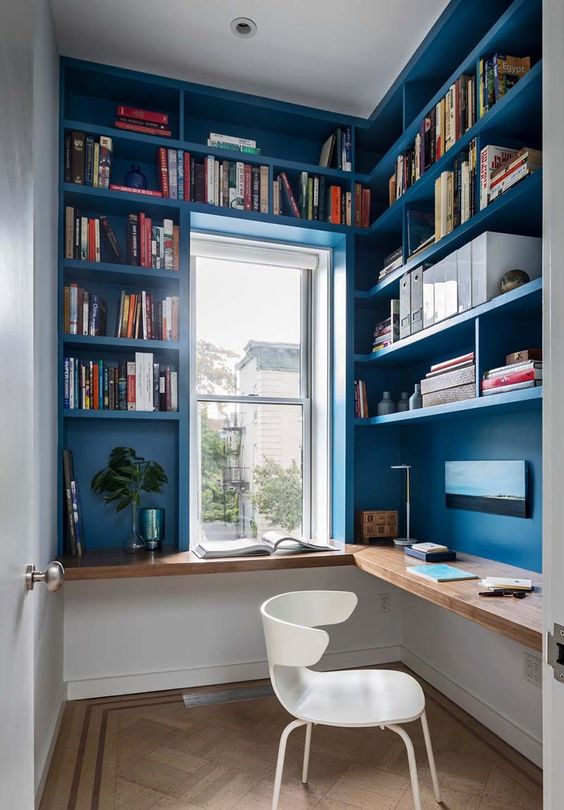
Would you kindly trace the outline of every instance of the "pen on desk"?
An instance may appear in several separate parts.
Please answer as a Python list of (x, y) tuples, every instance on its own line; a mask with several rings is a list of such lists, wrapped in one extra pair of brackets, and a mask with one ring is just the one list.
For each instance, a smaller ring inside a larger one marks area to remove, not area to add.
[(514, 598), (521, 599), (525, 598), (527, 592), (523, 591), (519, 591), (499, 589), (494, 589), (490, 591), (479, 592), (479, 596), (488, 597), (494, 597), (513, 596)]

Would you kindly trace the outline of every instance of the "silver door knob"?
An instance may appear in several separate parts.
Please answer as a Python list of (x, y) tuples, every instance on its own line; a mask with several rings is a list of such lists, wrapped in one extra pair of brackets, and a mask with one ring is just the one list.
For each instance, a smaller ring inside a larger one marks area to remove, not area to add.
[(25, 577), (27, 590), (33, 590), (36, 582), (44, 582), (49, 591), (55, 591), (61, 588), (64, 582), (65, 572), (63, 565), (57, 561), (51, 561), (44, 571), (37, 571), (34, 565), (27, 565)]

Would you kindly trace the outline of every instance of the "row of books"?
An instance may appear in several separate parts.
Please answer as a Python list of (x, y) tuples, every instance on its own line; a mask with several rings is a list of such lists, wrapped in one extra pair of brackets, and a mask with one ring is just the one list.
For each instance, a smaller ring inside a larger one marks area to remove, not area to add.
[(68, 449), (63, 449), (63, 471), (65, 502), (65, 553), (74, 556), (82, 556), (85, 550), (82, 528), (82, 520), (78, 494), (78, 487), (74, 472), (74, 466), (72, 452)]
[(369, 416), (368, 409), (368, 405), (366, 389), (366, 384), (364, 380), (355, 380), (354, 384), (355, 406), (355, 418), (365, 418)]
[(543, 372), (542, 351), (538, 349), (529, 349), (517, 354), (524, 358), (514, 363), (510, 354), (506, 360), (506, 365), (486, 371), (481, 382), (481, 392), (483, 396), (540, 386), (543, 380)]
[(103, 237), (108, 260), (113, 263), (132, 265), (155, 269), (179, 270), (180, 228), (170, 219), (163, 219), (162, 225), (157, 224), (143, 212), (128, 215), (126, 231), (127, 247), (125, 252), (107, 216), (90, 216), (71, 206), (65, 206), (65, 258), (99, 263), (102, 259), (102, 250), (101, 237)]
[[(269, 171), (268, 166), (251, 165), (240, 161), (221, 160), (212, 156), (205, 157), (201, 163), (188, 153), (184, 151), (183, 158), (183, 178), (179, 179), (177, 192), (179, 197), (189, 201), (202, 203), (227, 208), (265, 213), (269, 213), (268, 187), (269, 183)], [(165, 170), (161, 156), (160, 169), (161, 185), (165, 197), (169, 191), (171, 196), (175, 193), (174, 186), (178, 172), (173, 171), (172, 186), (170, 180), (170, 172)], [(182, 163), (179, 158), (178, 167)]]
[(210, 132), (207, 142), (207, 146), (219, 149), (223, 149), (231, 151), (235, 151), (247, 154), (260, 155), (261, 151), (254, 139), (249, 139), (217, 133)]
[(519, 57), (497, 53), (491, 57), (480, 59), (478, 63), (478, 74), (479, 78), (478, 91), (478, 103), (479, 117), (481, 117), (499, 101), (531, 68), (531, 57)]
[(153, 294), (144, 290), (133, 293), (128, 293), (122, 289), (118, 312), (116, 332), (116, 337), (121, 338), (170, 341), (178, 341), (179, 307), (179, 298), (175, 296), (168, 296), (159, 301), (155, 301)]
[[(530, 174), (542, 168), (542, 151), (528, 147), (524, 147), (518, 150), (492, 146), (487, 146), (481, 151), (480, 170), (481, 183), (480, 188), (480, 203), (483, 208)], [(482, 186), (482, 165), (488, 174), (484, 177)]]
[(326, 221), (336, 224), (352, 225), (352, 195), (337, 185), (327, 185), (326, 178), (322, 176), (310, 176), (306, 171), (300, 174), (299, 192), (296, 193), (286, 172), (282, 171), (273, 182), (273, 215), (284, 215), (311, 220)]
[(109, 188), (112, 159), (113, 145), (112, 138), (105, 136), (96, 137), (77, 131), (65, 132), (64, 141), (64, 182), (84, 185), (105, 189)]
[(392, 299), (390, 302), (390, 316), (383, 320), (376, 323), (374, 330), (372, 352), (374, 353), (386, 348), (396, 342), (400, 339), (400, 299)]
[(352, 171), (352, 130), (350, 126), (346, 126), (342, 128), (338, 128), (327, 138), (322, 147), (319, 160), (319, 167), (332, 168), (348, 172)]
[(447, 93), (422, 120), (413, 147), (398, 155), (395, 170), (389, 181), (389, 204), (400, 198), (424, 173), (432, 165), (442, 157), (476, 121), (475, 80), (473, 76), (461, 75), (450, 87)]
[(110, 364), (103, 360), (87, 360), (72, 356), (64, 357), (64, 382), (63, 401), (65, 409), (75, 410), (164, 411), (178, 411), (178, 373), (169, 366), (154, 362), (154, 353), (135, 352), (135, 361), (122, 361), (117, 364)]
[(477, 212), (476, 193), (477, 147), (476, 139), (472, 139), (468, 149), (456, 157), (452, 171), (442, 172), (435, 182), (434, 240), (437, 241), (452, 232), (455, 228), (469, 220)]
[(63, 317), (65, 334), (89, 336), (102, 336), (106, 334), (106, 325), (107, 309), (105, 300), (100, 296), (79, 287), (77, 283), (72, 282), (64, 287), (64, 296)]
[(114, 123), (116, 128), (148, 135), (155, 135), (163, 137), (171, 137), (172, 133), (169, 123), (169, 117), (167, 113), (143, 109), (120, 104), (116, 105), (116, 119)]
[(381, 281), (393, 272), (403, 266), (403, 246), (398, 246), (394, 251), (384, 258), (383, 265), (378, 274), (378, 281)]

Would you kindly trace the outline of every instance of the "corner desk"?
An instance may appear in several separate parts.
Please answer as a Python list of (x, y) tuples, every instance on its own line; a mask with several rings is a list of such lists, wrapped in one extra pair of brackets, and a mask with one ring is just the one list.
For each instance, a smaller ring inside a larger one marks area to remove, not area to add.
[(163, 551), (133, 557), (120, 551), (91, 551), (81, 558), (63, 556), (59, 558), (65, 568), (67, 581), (93, 580), (245, 572), (271, 570), (283, 570), (335, 566), (355, 566), (366, 573), (446, 609), (534, 650), (542, 650), (542, 578), (540, 574), (460, 552), (454, 565), (484, 577), (493, 576), (531, 578), (536, 590), (521, 600), (510, 597), (496, 598), (479, 597), (478, 592), (482, 589), (477, 580), (436, 583), (411, 573), (406, 569), (419, 562), (405, 555), (404, 550), (389, 546), (368, 546), (342, 544), (340, 550), (333, 552), (291, 554), (287, 553), (264, 557), (249, 557), (202, 560), (190, 552)]

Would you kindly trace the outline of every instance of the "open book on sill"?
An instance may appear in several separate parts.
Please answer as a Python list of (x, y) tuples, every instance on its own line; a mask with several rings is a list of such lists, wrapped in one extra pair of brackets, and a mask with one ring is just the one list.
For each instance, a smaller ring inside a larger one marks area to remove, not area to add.
[(193, 550), (194, 554), (201, 559), (212, 559), (228, 557), (259, 556), (269, 556), (278, 551), (289, 553), (331, 551), (339, 550), (341, 546), (332, 541), (321, 541), (299, 538), (280, 530), (269, 530), (263, 534), (259, 540), (246, 538), (229, 541), (210, 541), (202, 539)]

